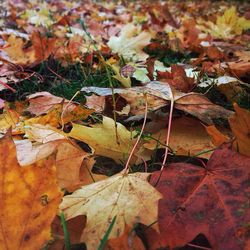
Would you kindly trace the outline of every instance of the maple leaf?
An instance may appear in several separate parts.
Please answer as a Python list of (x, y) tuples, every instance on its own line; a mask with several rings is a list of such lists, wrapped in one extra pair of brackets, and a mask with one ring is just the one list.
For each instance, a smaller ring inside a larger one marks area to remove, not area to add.
[(36, 63), (41, 62), (47, 59), (51, 54), (54, 49), (56, 40), (57, 39), (53, 38), (42, 37), (40, 33), (38, 32), (33, 32), (31, 36), (32, 47), (34, 50), (35, 51)]
[(178, 163), (172, 164), (163, 170), (163, 172), (155, 172), (152, 176), (151, 183), (155, 184), (160, 178), (157, 188), (165, 197), (159, 202), (159, 226), (162, 240), (165, 242), (165, 246), (173, 248), (182, 246), (194, 239), (199, 234), (204, 234), (214, 249), (243, 250), (249, 235), (249, 223), (250, 219), (249, 202), (250, 181), (249, 176), (250, 172), (249, 163), (250, 158), (239, 154), (227, 148), (222, 148), (215, 151), (208, 162), (206, 168), (202, 168), (191, 164), (183, 163)]
[(35, 55), (35, 51), (31, 49), (24, 49), (24, 46), (25, 44), (22, 38), (19, 38), (12, 34), (12, 35), (9, 36), (7, 40), (8, 45), (6, 48), (2, 49), (7, 55), (5, 58), (7, 60), (13, 63), (22, 65), (26, 65), (32, 63), (36, 60)]
[[(130, 151), (133, 145), (134, 140), (133, 138), (136, 132), (131, 132), (126, 129), (126, 127), (119, 123), (116, 123), (116, 127), (114, 120), (103, 115), (103, 120), (102, 124), (95, 124), (91, 126), (86, 126), (74, 123), (72, 123), (72, 130), (68, 133), (64, 133), (64, 135), (84, 142), (94, 149), (95, 154), (112, 158), (113, 159), (118, 162), (122, 160), (126, 159), (127, 155)], [(135, 154), (135, 158), (137, 159), (139, 152)], [(116, 129), (117, 131), (118, 138), (116, 138)], [(144, 152), (140, 152), (142, 154)]]
[(58, 205), (61, 199), (62, 195), (57, 185), (56, 175), (56, 171), (54, 163), (54, 157), (51, 157), (45, 160), (39, 161), (33, 165), (22, 168), (17, 162), (15, 146), (8, 133), (2, 138), (0, 140), (0, 180), (1, 184), (0, 197), (1, 214), (0, 219), (1, 230), (0, 231), (0, 249), (37, 249), (43, 246), (50, 237), (50, 225), (56, 214)]
[(39, 6), (39, 10), (37, 11), (38, 10), (29, 9), (25, 11), (25, 12), (21, 17), (28, 20), (28, 22), (37, 26), (39, 26), (41, 25), (48, 28), (49, 27), (54, 23), (51, 17), (50, 9), (46, 2), (43, 3), (43, 4)]
[[(237, 14), (236, 8), (237, 7), (233, 6), (232, 7), (226, 10), (222, 16), (218, 16), (215, 25), (214, 23), (210, 21), (206, 22), (206, 23), (210, 29), (209, 30), (209, 31), (212, 35), (213, 36), (217, 38), (227, 39), (232, 38), (236, 35), (241, 35), (243, 31), (249, 29), (250, 27), (250, 20), (248, 20), (243, 17), (239, 17)], [(205, 29), (203, 28), (206, 32), (206, 27)]]
[(146, 225), (149, 225), (157, 220), (157, 204), (161, 196), (146, 180), (149, 175), (148, 173), (140, 173), (128, 174), (120, 173), (105, 180), (88, 185), (83, 187), (72, 194), (64, 197), (62, 202), (60, 208), (65, 215), (66, 219), (74, 218), (79, 215), (87, 215), (87, 223), (81, 237), (81, 241), (86, 243), (89, 250), (96, 250), (102, 238), (114, 217), (117, 216), (116, 220), (110, 235), (110, 238), (115, 238), (120, 236), (123, 234), (126, 225), (131, 227), (137, 223), (142, 223)]
[(115, 36), (112, 36), (107, 44), (112, 50), (113, 53), (116, 53), (121, 56), (125, 59), (130, 61), (130, 60), (135, 62), (138, 61), (144, 61), (146, 60), (148, 56), (142, 49), (147, 45), (148, 45), (153, 35), (148, 32), (144, 31), (140, 32), (138, 27), (137, 27), (130, 23), (126, 25), (122, 28), (121, 33), (119, 37)]

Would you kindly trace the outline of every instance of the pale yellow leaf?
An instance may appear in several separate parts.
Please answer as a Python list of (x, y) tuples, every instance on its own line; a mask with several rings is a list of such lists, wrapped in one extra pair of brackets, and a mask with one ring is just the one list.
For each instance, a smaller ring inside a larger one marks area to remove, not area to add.
[(64, 197), (60, 207), (61, 211), (64, 212), (66, 219), (74, 218), (79, 215), (87, 215), (87, 224), (81, 236), (81, 241), (86, 243), (89, 250), (96, 250), (101, 240), (108, 228), (113, 218), (117, 216), (116, 220), (110, 235), (110, 238), (115, 238), (120, 236), (123, 234), (126, 225), (131, 227), (137, 223), (149, 225), (157, 221), (158, 207), (158, 200), (163, 196), (147, 182), (148, 173), (140, 173), (128, 174), (120, 173), (105, 180), (83, 187), (72, 194)]

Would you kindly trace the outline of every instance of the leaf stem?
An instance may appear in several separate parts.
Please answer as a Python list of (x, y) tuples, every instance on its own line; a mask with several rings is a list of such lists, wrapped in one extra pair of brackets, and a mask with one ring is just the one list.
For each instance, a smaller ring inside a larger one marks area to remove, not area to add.
[(146, 123), (147, 115), (148, 105), (147, 101), (147, 97), (146, 93), (144, 93), (145, 103), (145, 110), (143, 123), (139, 136), (138, 135), (137, 140), (132, 149), (129, 156), (125, 166), (124, 172), (127, 173), (129, 168), (129, 164), (131, 159), (138, 144), (143, 133)]
[(168, 123), (168, 127), (166, 139), (166, 144), (165, 142), (166, 146), (164, 156), (163, 163), (162, 161), (161, 172), (164, 169), (166, 162), (169, 149), (169, 144), (170, 136), (172, 121), (173, 112), (174, 102), (172, 99), (170, 105), (170, 110)]

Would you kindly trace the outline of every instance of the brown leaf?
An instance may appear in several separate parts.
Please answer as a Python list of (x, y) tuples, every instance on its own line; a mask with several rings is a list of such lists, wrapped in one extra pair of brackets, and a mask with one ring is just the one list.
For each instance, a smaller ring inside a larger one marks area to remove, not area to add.
[(198, 118), (202, 121), (208, 124), (213, 124), (213, 120), (211, 119), (220, 118), (226, 119), (229, 118), (233, 113), (233, 112), (226, 109), (209, 101), (206, 97), (200, 94), (192, 93), (189, 94), (178, 99), (175, 103), (175, 108), (186, 112)]
[(164, 82), (166, 82), (178, 90), (182, 91), (183, 92), (189, 92), (194, 86), (194, 78), (188, 77), (187, 78), (186, 73), (183, 67), (179, 65), (172, 65), (171, 68), (171, 73), (167, 72), (158, 72), (158, 80), (160, 80)]
[(29, 106), (26, 110), (32, 113), (33, 114), (38, 115), (47, 114), (49, 110), (53, 108), (55, 105), (63, 103), (63, 105), (64, 109), (67, 104), (68, 109), (71, 110), (77, 105), (73, 103), (72, 103), (69, 105), (68, 106), (69, 102), (68, 100), (64, 100), (64, 103), (62, 97), (59, 97), (51, 94), (48, 92), (45, 91), (41, 92), (37, 92), (28, 96)]
[[(200, 153), (203, 151), (212, 150), (214, 147), (208, 134), (207, 134), (205, 129), (200, 122), (194, 119), (183, 117), (181, 118), (175, 119), (172, 122), (172, 127), (170, 135), (170, 142), (169, 146), (176, 154), (181, 155), (195, 155)], [(145, 147), (149, 149), (153, 150), (157, 147), (164, 148), (167, 132), (167, 128), (164, 128), (151, 136), (157, 140), (151, 140), (143, 145)], [(205, 153), (200, 156), (202, 157), (209, 158), (211, 152)], [(159, 141), (161, 144), (159, 145)]]

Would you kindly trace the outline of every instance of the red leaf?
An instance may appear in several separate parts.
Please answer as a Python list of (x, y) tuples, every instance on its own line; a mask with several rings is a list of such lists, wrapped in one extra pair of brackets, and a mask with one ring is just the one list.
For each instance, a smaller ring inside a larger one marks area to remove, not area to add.
[[(171, 248), (182, 246), (194, 239), (200, 233), (205, 235), (209, 241), (213, 249), (226, 250), (239, 250), (246, 249), (247, 240), (250, 236), (249, 231), (250, 212), (249, 208), (250, 204), (249, 198), (250, 190), (250, 167), (249, 169), (250, 158), (241, 155), (226, 148), (215, 151), (208, 162), (206, 169), (186, 163), (178, 163), (172, 164), (163, 171), (158, 184), (157, 188), (164, 196), (159, 205), (159, 226), (162, 238), (164, 238), (164, 243)], [(156, 183), (161, 172), (157, 172), (152, 175), (151, 183)]]

